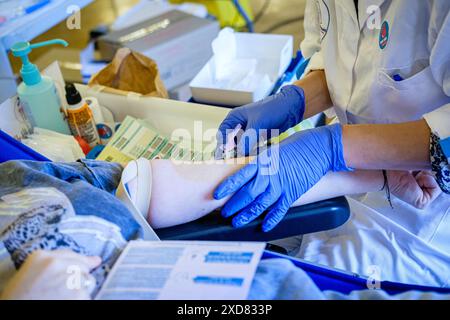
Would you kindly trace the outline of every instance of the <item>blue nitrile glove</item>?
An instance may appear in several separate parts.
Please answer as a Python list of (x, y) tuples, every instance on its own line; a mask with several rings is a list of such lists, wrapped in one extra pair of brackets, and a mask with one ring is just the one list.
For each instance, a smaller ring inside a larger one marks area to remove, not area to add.
[(250, 163), (220, 184), (212, 195), (218, 200), (236, 192), (224, 206), (221, 213), (225, 217), (229, 217), (240, 211), (234, 218), (232, 222), (234, 227), (240, 227), (252, 221), (268, 209), (268, 213), (265, 218), (262, 227), (265, 232), (269, 231), (279, 223), (294, 202), (314, 185), (329, 171), (346, 171), (350, 170), (345, 163), (343, 154), (342, 135), (342, 128), (340, 124), (336, 124), (298, 132), (283, 141), (278, 145), (273, 145), (265, 150)]
[(305, 99), (303, 89), (294, 85), (283, 87), (279, 93), (268, 97), (258, 102), (249, 104), (233, 109), (227, 116), (221, 124), (218, 130), (217, 141), (216, 158), (221, 158), (222, 151), (222, 147), (227, 141), (226, 135), (236, 128), (240, 124), (244, 133), (238, 142), (237, 151), (239, 155), (248, 155), (255, 146), (260, 135), (256, 135), (246, 130), (253, 129), (258, 130), (263, 129), (267, 130), (274, 129), (279, 129), (280, 133), (286, 130), (302, 121), (305, 108)]

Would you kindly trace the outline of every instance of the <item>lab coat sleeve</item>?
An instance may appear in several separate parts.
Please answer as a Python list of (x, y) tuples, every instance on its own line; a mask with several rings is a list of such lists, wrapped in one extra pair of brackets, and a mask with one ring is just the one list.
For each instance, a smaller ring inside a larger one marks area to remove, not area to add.
[(310, 58), (310, 61), (305, 71), (305, 75), (306, 74), (314, 70), (324, 70), (324, 62), (322, 53), (321, 48), (321, 40), (319, 18), (319, 13), (318, 8), (316, 4), (317, 0), (308, 0), (306, 3), (304, 23), (305, 37), (301, 44), (301, 50), (303, 55), (306, 59)]
[(450, 1), (446, 0), (436, 0), (433, 4), (430, 20), (429, 31), (428, 30), (429, 45), (431, 49), (430, 60), (430, 67), (433, 75), (438, 84), (442, 85), (443, 91), (449, 98), (449, 103), (437, 109), (430, 113), (423, 115), (433, 133), (439, 136), (440, 140), (450, 137), (450, 49)]
[(424, 119), (426, 120), (428, 125), (433, 133), (437, 135), (441, 139), (445, 139), (450, 137), (450, 103), (442, 107), (424, 115)]
[[(319, 10), (317, 0), (307, 0), (306, 4), (304, 22), (305, 37), (300, 46), (300, 48), (305, 59), (310, 59), (309, 63), (304, 72), (305, 75), (314, 70), (325, 70), (321, 42), (320, 23)], [(325, 111), (326, 117), (332, 118), (336, 116), (333, 107)]]

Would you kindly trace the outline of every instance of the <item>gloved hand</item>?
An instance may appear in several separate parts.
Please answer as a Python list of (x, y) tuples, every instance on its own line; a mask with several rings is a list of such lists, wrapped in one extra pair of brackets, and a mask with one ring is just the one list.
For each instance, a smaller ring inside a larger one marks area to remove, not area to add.
[[(240, 125), (245, 132), (238, 142), (237, 149), (238, 155), (248, 155), (258, 141), (260, 129), (279, 129), (280, 133), (299, 123), (303, 118), (305, 107), (305, 103), (304, 90), (292, 84), (281, 89), (279, 93), (268, 97), (258, 102), (249, 104), (233, 109), (227, 116), (218, 129), (217, 140), (216, 158), (221, 158), (222, 152), (222, 146), (226, 144), (227, 140), (227, 134)], [(248, 129), (257, 130), (256, 134)]]
[(232, 222), (234, 227), (239, 227), (252, 221), (270, 207), (270, 209), (263, 222), (262, 229), (266, 232), (274, 228), (282, 219), (292, 204), (314, 185), (329, 171), (349, 171), (345, 163), (343, 154), (342, 137), (342, 126), (337, 124), (299, 132), (282, 141), (279, 145), (274, 145), (265, 150), (250, 163), (228, 178), (218, 186), (213, 194), (214, 198), (218, 200), (236, 192), (224, 206), (221, 213), (225, 217), (229, 217), (240, 211), (242, 211), (234, 217)]

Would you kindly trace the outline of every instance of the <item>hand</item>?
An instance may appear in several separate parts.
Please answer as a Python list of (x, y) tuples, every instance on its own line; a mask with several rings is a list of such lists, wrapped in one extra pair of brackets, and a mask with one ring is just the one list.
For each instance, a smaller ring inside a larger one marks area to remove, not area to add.
[(83, 256), (67, 250), (45, 251), (40, 250), (32, 253), (26, 260), (15, 275), (9, 281), (3, 291), (1, 299), (20, 300), (31, 300), (38, 299), (46, 300), (61, 299), (80, 300), (90, 299), (90, 295), (95, 286), (95, 278), (89, 273), (101, 263), (100, 257), (93, 257)]
[(430, 171), (421, 171), (414, 174), (408, 171), (388, 171), (388, 180), (391, 193), (398, 198), (419, 209), (424, 209), (440, 195), (442, 191)]
[[(244, 129), (244, 133), (238, 142), (237, 151), (240, 156), (248, 155), (260, 138), (260, 134), (259, 130), (263, 130), (279, 129), (280, 133), (301, 122), (304, 113), (305, 105), (305, 101), (303, 89), (294, 85), (290, 85), (281, 89), (279, 93), (255, 103), (248, 104), (234, 109), (229, 113), (218, 129), (217, 140), (216, 158), (221, 158), (222, 148), (227, 143), (227, 135), (239, 125)], [(254, 129), (255, 131), (248, 129)]]
[(213, 195), (215, 199), (219, 200), (237, 191), (223, 207), (222, 212), (223, 217), (229, 217), (242, 210), (233, 220), (233, 226), (239, 227), (252, 221), (270, 207), (269, 211), (264, 220), (262, 228), (266, 232), (274, 228), (282, 219), (294, 202), (314, 185), (329, 171), (348, 171), (343, 155), (342, 136), (342, 127), (338, 124), (299, 132), (286, 139), (279, 144), (265, 150), (249, 164), (227, 179), (218, 186)]

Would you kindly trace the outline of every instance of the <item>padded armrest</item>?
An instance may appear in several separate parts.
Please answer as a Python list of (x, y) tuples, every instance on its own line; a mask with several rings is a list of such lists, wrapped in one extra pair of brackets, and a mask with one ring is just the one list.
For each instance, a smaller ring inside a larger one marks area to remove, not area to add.
[(192, 222), (173, 227), (155, 230), (159, 237), (163, 240), (203, 240), (226, 241), (269, 241), (299, 235), (333, 229), (338, 227), (347, 221), (350, 215), (349, 205), (345, 197), (340, 197), (293, 208), (291, 208), (284, 218), (274, 229), (267, 233), (262, 231), (261, 226), (264, 215), (243, 227), (236, 229), (231, 226), (231, 219), (224, 219), (218, 210), (202, 218)]

